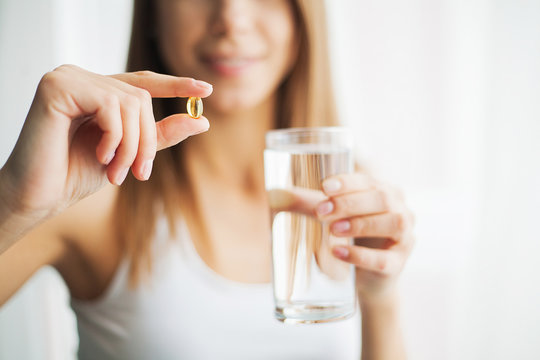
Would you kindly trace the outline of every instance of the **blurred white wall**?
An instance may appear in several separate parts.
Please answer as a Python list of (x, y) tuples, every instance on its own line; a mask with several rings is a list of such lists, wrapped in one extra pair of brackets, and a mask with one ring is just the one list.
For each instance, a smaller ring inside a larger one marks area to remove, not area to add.
[[(358, 154), (368, 167), (381, 178), (402, 187), (417, 218), (417, 244), (402, 277), (403, 324), (411, 359), (540, 359), (540, 285), (536, 278), (540, 275), (540, 236), (535, 223), (540, 215), (540, 142), (540, 7), (539, 0), (387, 0), (330, 0), (331, 43), (341, 115), (357, 134)], [(125, 63), (131, 8), (130, 0), (105, 1), (59, 0), (0, 0), (0, 164), (6, 159), (15, 142), (41, 74), (63, 63), (73, 63), (100, 73), (121, 72)], [(67, 306), (67, 292), (54, 272), (46, 270), (30, 281), (0, 312), (0, 359), (73, 359), (77, 341), (73, 318)]]
[(347, 121), (357, 129), (360, 156), (384, 179), (403, 187), (417, 218), (417, 244), (402, 278), (404, 326), (411, 359), (540, 359), (540, 285), (537, 279), (540, 274), (540, 235), (536, 226), (540, 212), (540, 24), (540, 1), (506, 0), (435, 0), (386, 1), (362, 0), (332, 2), (334, 54), (343, 113)]

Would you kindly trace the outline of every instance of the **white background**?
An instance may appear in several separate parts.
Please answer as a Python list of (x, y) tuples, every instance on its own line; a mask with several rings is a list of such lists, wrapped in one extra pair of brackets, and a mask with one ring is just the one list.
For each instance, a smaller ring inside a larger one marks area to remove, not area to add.
[[(540, 214), (540, 146), (537, 138), (540, 134), (540, 1), (512, 0), (340, 0), (330, 0), (331, 41), (337, 92), (344, 122), (355, 128), (359, 155), (374, 174), (403, 188), (417, 219), (417, 245), (401, 278), (403, 327), (411, 359), (540, 359), (540, 260), (540, 237), (537, 225)], [(130, 0), (105, 1), (57, 0), (0, 0), (0, 164), (4, 162), (12, 149), (41, 75), (63, 63), (73, 63), (100, 73), (122, 72), (125, 63), (131, 16)], [(44, 269), (0, 310), (0, 359), (73, 359), (78, 342), (65, 288), (52, 270)], [(0, 281), (9, 274), (0, 274)]]

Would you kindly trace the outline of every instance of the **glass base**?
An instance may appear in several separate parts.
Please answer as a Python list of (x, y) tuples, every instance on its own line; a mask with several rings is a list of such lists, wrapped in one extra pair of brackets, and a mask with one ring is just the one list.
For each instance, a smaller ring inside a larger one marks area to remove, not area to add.
[(298, 324), (305, 324), (322, 323), (348, 319), (354, 315), (355, 309), (354, 305), (350, 304), (320, 303), (321, 304), (298, 303), (291, 303), (284, 306), (276, 306), (275, 311), (275, 315), (278, 320), (285, 323)]

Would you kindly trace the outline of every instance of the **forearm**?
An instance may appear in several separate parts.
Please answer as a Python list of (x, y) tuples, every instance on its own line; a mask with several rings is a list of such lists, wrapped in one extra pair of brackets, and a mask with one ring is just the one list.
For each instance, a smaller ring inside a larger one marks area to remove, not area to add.
[(40, 223), (47, 217), (46, 213), (41, 214), (35, 213), (30, 215), (18, 208), (16, 204), (16, 200), (13, 195), (13, 188), (5, 178), (3, 171), (5, 169), (0, 169), (0, 255), (18, 240), (22, 238), (27, 232)]
[(399, 360), (406, 359), (406, 353), (400, 325), (399, 312), (399, 303), (397, 292), (376, 298), (360, 297), (360, 306), (362, 314), (362, 360)]

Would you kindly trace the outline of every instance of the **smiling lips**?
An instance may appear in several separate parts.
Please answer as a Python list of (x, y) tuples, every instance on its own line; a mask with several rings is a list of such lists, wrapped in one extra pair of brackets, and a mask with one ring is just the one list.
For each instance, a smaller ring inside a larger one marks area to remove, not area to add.
[(253, 65), (257, 63), (260, 59), (255, 57), (233, 56), (216, 56), (214, 57), (208, 57), (203, 59), (203, 62), (213, 71), (223, 76), (238, 76), (250, 69)]

